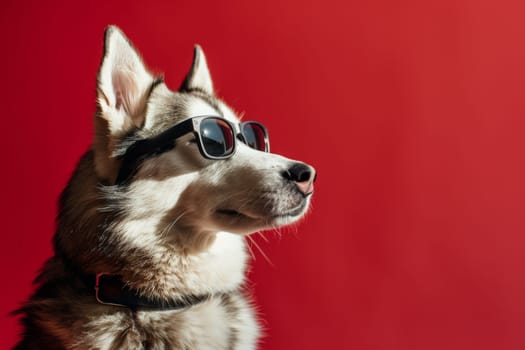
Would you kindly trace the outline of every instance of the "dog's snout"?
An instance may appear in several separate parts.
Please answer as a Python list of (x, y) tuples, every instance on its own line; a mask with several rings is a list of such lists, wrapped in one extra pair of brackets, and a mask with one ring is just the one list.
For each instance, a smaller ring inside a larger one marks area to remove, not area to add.
[(283, 172), (283, 177), (289, 180), (294, 182), (301, 193), (305, 195), (310, 195), (313, 191), (313, 183), (317, 177), (316, 172), (314, 168), (303, 163), (295, 163), (289, 168)]

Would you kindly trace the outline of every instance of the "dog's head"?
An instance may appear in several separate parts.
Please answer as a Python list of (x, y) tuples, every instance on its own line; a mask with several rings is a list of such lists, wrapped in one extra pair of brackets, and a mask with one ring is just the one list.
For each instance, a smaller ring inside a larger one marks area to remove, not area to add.
[[(96, 173), (101, 182), (118, 193), (121, 217), (119, 230), (127, 232), (128, 237), (148, 241), (148, 234), (192, 251), (201, 250), (213, 238), (213, 233), (221, 231), (243, 234), (292, 223), (300, 219), (308, 210), (316, 174), (312, 166), (254, 148), (242, 135), (239, 118), (234, 111), (216, 96), (204, 54), (199, 45), (195, 47), (193, 63), (179, 91), (171, 91), (162, 80), (151, 75), (128, 39), (116, 27), (109, 27), (106, 32), (103, 58), (98, 77), (97, 98), (98, 106), (95, 118), (95, 138), (93, 150)], [(235, 151), (217, 160), (206, 157), (200, 134), (194, 131), (173, 134), (168, 132), (185, 120), (203, 116), (219, 117), (234, 134), (230, 147)]]

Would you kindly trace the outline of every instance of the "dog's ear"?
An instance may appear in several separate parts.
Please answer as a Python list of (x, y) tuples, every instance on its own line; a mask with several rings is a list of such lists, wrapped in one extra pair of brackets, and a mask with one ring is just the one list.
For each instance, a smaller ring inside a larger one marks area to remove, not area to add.
[(194, 56), (192, 66), (190, 70), (186, 76), (184, 81), (181, 87), (180, 86), (180, 91), (200, 90), (210, 95), (214, 94), (212, 80), (207, 63), (206, 58), (202, 49), (199, 45), (195, 45), (194, 52)]
[(98, 74), (97, 99), (99, 111), (99, 116), (108, 121), (111, 134), (122, 134), (134, 127), (141, 127), (144, 121), (146, 102), (151, 87), (154, 81), (153, 76), (148, 72), (139, 55), (131, 43), (117, 27), (111, 26), (105, 30), (103, 59)]
[(113, 155), (115, 144), (132, 129), (139, 128), (144, 125), (148, 97), (155, 80), (147, 70), (141, 58), (131, 43), (117, 27), (111, 26), (106, 29), (104, 39), (104, 52), (97, 79), (97, 112), (95, 118), (95, 138), (93, 146), (97, 173), (103, 178), (110, 179), (114, 177), (114, 171), (117, 166)]

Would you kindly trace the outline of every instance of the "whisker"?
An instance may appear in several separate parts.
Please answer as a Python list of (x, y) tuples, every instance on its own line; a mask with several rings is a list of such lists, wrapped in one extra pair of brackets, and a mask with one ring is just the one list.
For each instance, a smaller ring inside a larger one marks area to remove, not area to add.
[(279, 227), (273, 226), (272, 229), (272, 231), (275, 235), (277, 237), (280, 239), (282, 239), (282, 235), (281, 230)]
[[(250, 244), (249, 242), (246, 246), (248, 247), (248, 250), (253, 260), (256, 261), (256, 257), (250, 245)], [(251, 238), (250, 236), (246, 236), (246, 237), (249, 241), (253, 243)]]
[(265, 235), (264, 235), (263, 231), (259, 231), (255, 233), (257, 234), (261, 237), (262, 237), (265, 242), (269, 243), (269, 241)]
[(183, 212), (171, 222), (168, 224), (167, 224), (165, 228), (161, 230), (160, 234), (163, 236), (169, 232), (173, 227), (187, 212), (188, 211), (185, 211)]
[(277, 267), (273, 263), (264, 252), (256, 242), (256, 241), (249, 236), (246, 237), (249, 237), (250, 242), (254, 244), (254, 245), (258, 250), (266, 261), (274, 268)]

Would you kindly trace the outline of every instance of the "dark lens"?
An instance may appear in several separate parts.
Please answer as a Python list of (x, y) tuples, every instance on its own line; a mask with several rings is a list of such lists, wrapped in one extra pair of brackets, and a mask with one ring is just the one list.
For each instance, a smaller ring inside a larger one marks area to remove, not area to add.
[(231, 154), (233, 150), (234, 134), (229, 124), (223, 120), (215, 118), (209, 118), (202, 121), (200, 128), (200, 132), (204, 149), (210, 156), (217, 157), (222, 157)]
[(242, 125), (243, 130), (243, 135), (245, 139), (247, 145), (252, 148), (262, 151), (267, 151), (266, 146), (265, 139), (266, 133), (263, 127), (256, 123), (247, 122)]

